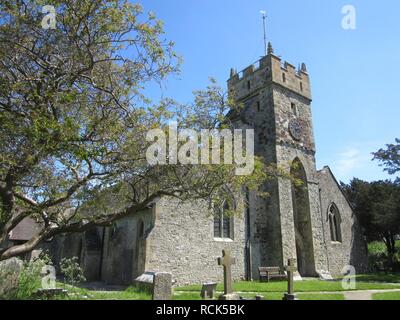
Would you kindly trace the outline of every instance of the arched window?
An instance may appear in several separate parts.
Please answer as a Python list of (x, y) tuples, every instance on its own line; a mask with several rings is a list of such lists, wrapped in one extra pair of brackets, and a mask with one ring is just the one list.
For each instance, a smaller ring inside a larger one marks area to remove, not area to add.
[(228, 201), (224, 201), (223, 205), (219, 207), (219, 206), (214, 208), (214, 237), (216, 238), (220, 238), (233, 239), (233, 217), (227, 213), (230, 209), (230, 206)]
[(328, 212), (328, 216), (330, 231), (331, 237), (331, 241), (334, 242), (342, 242), (341, 229), (341, 219), (339, 211), (337, 207), (333, 202), (329, 207)]

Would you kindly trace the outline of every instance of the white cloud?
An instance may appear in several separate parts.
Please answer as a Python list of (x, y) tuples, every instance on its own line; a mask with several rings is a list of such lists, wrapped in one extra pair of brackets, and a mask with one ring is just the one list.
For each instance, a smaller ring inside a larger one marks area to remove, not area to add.
[(373, 181), (393, 178), (383, 171), (382, 167), (378, 165), (377, 161), (372, 161), (372, 156), (371, 152), (378, 149), (381, 146), (385, 144), (381, 142), (367, 142), (356, 142), (350, 143), (335, 154), (331, 155), (331, 157), (321, 160), (321, 166), (326, 165), (330, 166), (338, 181), (349, 182), (354, 177), (368, 181)]
[(339, 174), (344, 176), (349, 174), (356, 169), (358, 169), (364, 163), (368, 160), (368, 158), (360, 152), (360, 150), (354, 147), (347, 147), (344, 151), (339, 154), (339, 157), (337, 163), (335, 167)]

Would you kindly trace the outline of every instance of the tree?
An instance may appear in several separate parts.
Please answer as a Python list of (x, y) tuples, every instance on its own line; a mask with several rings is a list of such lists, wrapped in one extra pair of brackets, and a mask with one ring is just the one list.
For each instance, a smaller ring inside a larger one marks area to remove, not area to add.
[(344, 190), (353, 206), (354, 211), (358, 217), (361, 224), (366, 232), (368, 242), (378, 240), (384, 242), (387, 248), (388, 255), (391, 259), (396, 252), (395, 243), (396, 237), (400, 232), (400, 183), (389, 181), (366, 182), (358, 179), (353, 179), (348, 185), (341, 183)]
[(395, 174), (400, 171), (400, 139), (395, 139), (395, 144), (390, 144), (386, 145), (386, 149), (381, 149), (377, 152), (373, 153), (374, 157), (373, 159), (382, 162), (382, 164), (385, 168), (383, 169), (386, 171), (390, 174)]
[(145, 17), (140, 6), (123, 0), (50, 0), (45, 3), (56, 7), (56, 29), (41, 28), (43, 2), (38, 0), (5, 0), (0, 3), (0, 242), (5, 243), (10, 231), (28, 216), (42, 225), (41, 231), (29, 241), (0, 250), (0, 260), (28, 252), (42, 241), (62, 233), (81, 232), (98, 225), (107, 226), (116, 220), (143, 210), (158, 197), (171, 196), (183, 199), (205, 199), (209, 201), (220, 201), (228, 194), (237, 194), (243, 185), (255, 190), (271, 173), (256, 159), (254, 174), (247, 176), (235, 176), (235, 165), (149, 165), (145, 157), (149, 144), (145, 138), (149, 129), (160, 128), (167, 132), (167, 120), (176, 120), (180, 127), (219, 128), (227, 124), (221, 120), (233, 103), (214, 83), (207, 90), (195, 92), (195, 102), (184, 107), (170, 99), (155, 105), (144, 96), (144, 89), (148, 81), (163, 81), (168, 75), (179, 71), (179, 59), (173, 50), (173, 44), (164, 39), (162, 23), (151, 14)]

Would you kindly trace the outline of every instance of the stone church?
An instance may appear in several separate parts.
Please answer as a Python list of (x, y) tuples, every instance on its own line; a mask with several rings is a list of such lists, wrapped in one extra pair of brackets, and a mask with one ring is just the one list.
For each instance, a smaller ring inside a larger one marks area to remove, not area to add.
[(184, 202), (170, 198), (161, 198), (145, 211), (117, 222), (113, 227), (97, 228), (82, 235), (68, 235), (54, 240), (53, 255), (57, 259), (67, 256), (78, 256), (88, 280), (100, 280), (114, 284), (132, 284), (136, 278), (145, 272), (156, 271), (171, 272), (176, 285), (191, 284), (222, 280), (222, 268), (216, 263), (224, 248), (230, 249), (236, 261), (232, 271), (234, 279), (258, 279), (258, 267), (277, 266), (283, 267), (289, 258), (296, 258), (300, 275), (304, 277), (318, 277), (321, 273), (340, 274), (345, 265), (353, 265), (357, 271), (365, 271), (367, 264), (366, 243), (351, 207), (329, 167), (317, 171), (315, 160), (316, 149), (313, 134), (311, 107), (311, 86), (305, 63), (297, 70), (293, 65), (280, 59), (269, 44), (268, 53), (259, 62), (238, 73), (232, 68), (227, 88), (234, 91), (237, 100), (245, 106), (239, 114), (231, 112), (229, 116), (237, 128), (253, 128), (255, 132), (255, 153), (271, 163), (284, 167), (304, 183), (298, 187), (289, 180), (281, 178), (269, 182), (265, 187), (270, 196), (264, 199), (250, 192), (245, 194), (248, 205), (242, 215), (229, 218), (222, 215), (213, 215), (205, 202)]

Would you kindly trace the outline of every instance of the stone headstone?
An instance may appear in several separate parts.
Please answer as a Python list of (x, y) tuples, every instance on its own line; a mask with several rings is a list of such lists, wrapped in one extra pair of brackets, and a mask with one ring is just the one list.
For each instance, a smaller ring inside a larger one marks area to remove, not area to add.
[(162, 272), (158, 272), (154, 274), (153, 291), (153, 300), (171, 300), (172, 296), (172, 274), (170, 273)]
[(293, 279), (295, 282), (298, 281), (302, 281), (303, 279), (299, 272), (297, 271), (296, 270), (293, 274)]
[(204, 300), (209, 300), (214, 298), (217, 285), (217, 283), (215, 282), (207, 282), (203, 284), (201, 292), (201, 298)]
[(332, 276), (329, 271), (321, 270), (319, 271), (317, 271), (317, 272), (319, 276), (320, 280), (326, 281), (330, 281), (334, 280)]
[(31, 251), (30, 256), (30, 261), (32, 261), (36, 259), (40, 258), (40, 256), (43, 252), (43, 250), (41, 249), (35, 249)]
[(19, 277), (23, 269), (23, 264), (22, 260), (14, 257), (0, 262), (0, 299), (5, 299), (10, 298), (15, 291), (18, 287), (19, 281)]
[(249, 298), (241, 297), (240, 295), (240, 300), (245, 300), (249, 301), (254, 300), (265, 300), (265, 297), (261, 295), (256, 295), (255, 298)]
[(151, 292), (152, 292), (153, 289), (154, 279), (155, 272), (149, 271), (147, 271), (141, 275), (134, 280), (134, 283), (137, 288)]
[(232, 286), (232, 279), (231, 266), (236, 263), (235, 258), (231, 258), (231, 254), (229, 250), (225, 249), (223, 250), (222, 251), (222, 257), (218, 258), (218, 265), (222, 265), (224, 269), (224, 294), (220, 296), (219, 300), (238, 300), (240, 299), (239, 295), (233, 293)]

